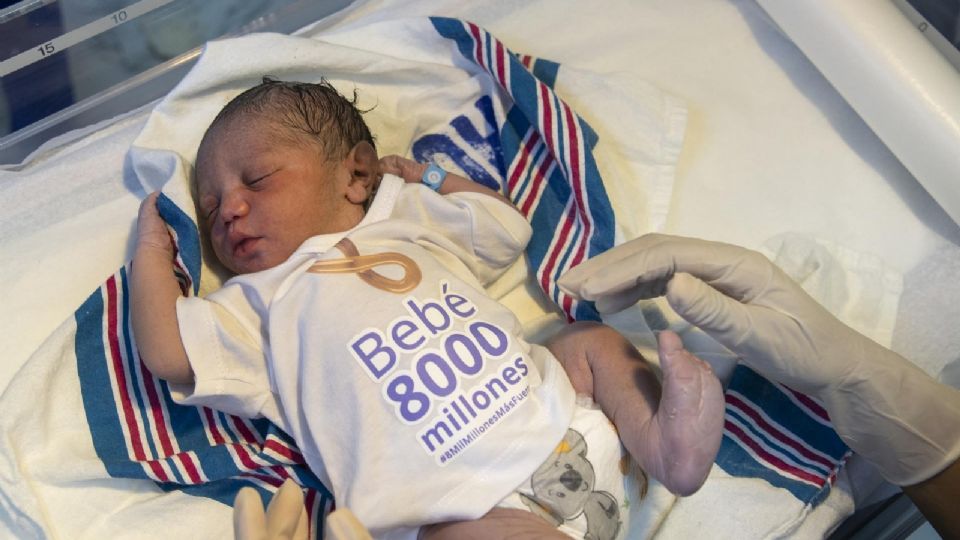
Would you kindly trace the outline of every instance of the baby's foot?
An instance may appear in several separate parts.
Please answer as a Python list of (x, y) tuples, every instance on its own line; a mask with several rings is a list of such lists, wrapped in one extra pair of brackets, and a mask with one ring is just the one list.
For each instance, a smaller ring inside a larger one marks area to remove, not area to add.
[(684, 349), (678, 336), (674, 332), (664, 331), (658, 336), (661, 367), (663, 372), (662, 395), (657, 412), (638, 432), (638, 441), (623, 441), (644, 470), (659, 481), (673, 493), (684, 496), (694, 493), (704, 482), (715, 458), (721, 441), (724, 419), (724, 400), (722, 387), (709, 365)]

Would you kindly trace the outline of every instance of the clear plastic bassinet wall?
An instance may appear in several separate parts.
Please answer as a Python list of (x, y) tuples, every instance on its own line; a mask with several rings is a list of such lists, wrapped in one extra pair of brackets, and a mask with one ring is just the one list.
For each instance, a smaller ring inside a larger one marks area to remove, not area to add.
[(807, 0), (802, 2), (756, 0), (773, 19), (955, 222), (960, 225), (960, 155), (960, 46), (960, 0)]
[(122, 113), (162, 96), (179, 81), (195, 60), (203, 43), (212, 39), (257, 31), (290, 32), (345, 7), (351, 0), (0, 0), (0, 163), (17, 163), (44, 141), (56, 135)]

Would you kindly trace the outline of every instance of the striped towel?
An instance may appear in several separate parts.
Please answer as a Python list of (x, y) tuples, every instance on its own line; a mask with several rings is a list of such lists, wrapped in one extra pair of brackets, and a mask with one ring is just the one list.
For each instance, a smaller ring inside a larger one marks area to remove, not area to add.
[(835, 481), (838, 470), (850, 455), (850, 450), (834, 431), (825, 409), (812, 398), (780, 384), (768, 381), (746, 366), (739, 365), (735, 370), (725, 395), (726, 411), (724, 433), (716, 464), (733, 477), (761, 478), (772, 485), (789, 491), (804, 505), (814, 507), (826, 497)]

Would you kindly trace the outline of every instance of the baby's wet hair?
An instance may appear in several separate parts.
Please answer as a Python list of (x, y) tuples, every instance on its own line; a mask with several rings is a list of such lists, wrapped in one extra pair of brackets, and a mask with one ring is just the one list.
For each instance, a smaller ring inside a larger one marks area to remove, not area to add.
[(234, 98), (221, 110), (208, 128), (207, 133), (220, 124), (244, 114), (252, 113), (261, 115), (285, 130), (277, 130), (279, 136), (290, 135), (303, 136), (319, 145), (327, 159), (342, 159), (358, 142), (365, 141), (375, 147), (374, 138), (362, 117), (363, 112), (357, 107), (358, 97), (356, 88), (349, 100), (323, 78), (318, 84), (278, 80), (265, 76), (261, 83), (245, 91)]

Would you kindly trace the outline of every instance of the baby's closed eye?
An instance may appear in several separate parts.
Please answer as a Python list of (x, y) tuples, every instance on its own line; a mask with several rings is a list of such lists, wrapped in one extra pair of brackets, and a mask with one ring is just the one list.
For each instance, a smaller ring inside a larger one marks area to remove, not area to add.
[(244, 184), (249, 187), (255, 187), (262, 186), (263, 182), (267, 180), (277, 172), (281, 169), (280, 168), (272, 170), (263, 172), (259, 174), (250, 175), (250, 176), (244, 179)]
[(211, 219), (219, 206), (219, 201), (215, 196), (209, 195), (200, 197), (199, 208), (200, 214), (205, 219)]

